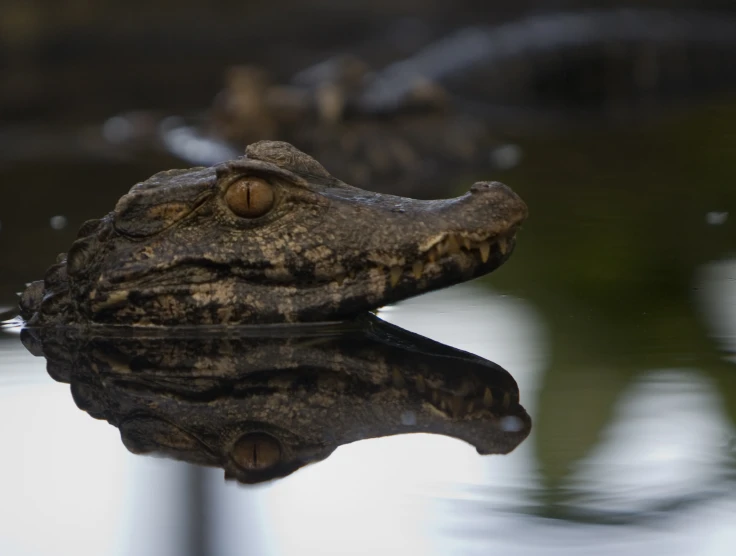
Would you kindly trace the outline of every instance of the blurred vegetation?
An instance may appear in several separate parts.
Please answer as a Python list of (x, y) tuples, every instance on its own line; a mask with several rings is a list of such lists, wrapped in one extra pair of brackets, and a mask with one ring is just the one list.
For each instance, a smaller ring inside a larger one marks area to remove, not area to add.
[[(170, 113), (201, 110), (221, 87), (226, 68), (235, 64), (257, 64), (269, 68), (277, 79), (285, 79), (297, 71), (339, 53), (350, 52), (379, 67), (392, 60), (405, 42), (428, 41), (445, 35), (450, 29), (472, 24), (495, 24), (530, 13), (598, 8), (625, 7), (688, 8), (734, 12), (736, 6), (731, 0), (681, 1), (650, 0), (625, 3), (614, 0), (570, 0), (558, 5), (540, 0), (522, 0), (511, 3), (458, 0), (451, 2), (439, 0), (358, 0), (347, 2), (328, 0), (268, 2), (264, 0), (215, 0), (208, 2), (180, 0), (129, 1), (115, 0), (5, 0), (0, 3), (0, 67), (4, 75), (0, 87), (0, 119), (5, 122), (34, 121), (75, 121), (108, 117), (111, 113), (139, 108), (162, 109)], [(386, 33), (395, 23), (406, 24), (406, 33)]]

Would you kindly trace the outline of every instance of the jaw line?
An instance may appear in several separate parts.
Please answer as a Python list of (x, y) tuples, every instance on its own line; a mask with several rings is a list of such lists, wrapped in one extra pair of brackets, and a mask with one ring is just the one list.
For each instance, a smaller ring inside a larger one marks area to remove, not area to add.
[[(357, 270), (339, 273), (331, 280), (341, 286), (370, 280), (369, 276), (376, 270), (386, 276), (390, 286), (394, 287), (407, 278), (417, 284), (424, 278), (441, 281), (445, 266), (458, 262), (459, 257), (465, 258), (464, 263), (473, 262), (473, 278), (488, 273), (502, 264), (511, 253), (515, 245), (516, 228), (496, 236), (477, 234), (449, 232), (440, 234), (418, 247), (418, 255), (411, 259), (401, 258), (401, 264), (397, 264), (399, 259), (371, 260), (369, 265)], [(497, 262), (481, 273), (475, 272), (491, 261), (492, 254), (498, 255)], [(433, 276), (428, 276), (428, 270), (433, 270)]]

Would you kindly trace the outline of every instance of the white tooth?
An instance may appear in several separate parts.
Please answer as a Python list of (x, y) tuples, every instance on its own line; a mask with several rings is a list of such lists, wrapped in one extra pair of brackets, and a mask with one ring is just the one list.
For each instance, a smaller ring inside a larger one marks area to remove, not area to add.
[(499, 248), (500, 254), (505, 255), (508, 247), (506, 238), (504, 237), (500, 237), (497, 243)]
[(490, 252), (490, 245), (487, 241), (483, 241), (479, 246), (481, 257), (483, 263), (487, 262)]
[(504, 393), (503, 399), (502, 402), (502, 407), (505, 409), (509, 407), (510, 405), (510, 397), (509, 393)]
[(398, 284), (401, 278), (402, 274), (402, 268), (398, 266), (392, 266), (390, 272), (390, 278), (391, 286), (394, 287)]
[(392, 374), (392, 381), (395, 387), (398, 388), (403, 388), (405, 384), (405, 382), (402, 375), (401, 374), (397, 369), (393, 369)]
[(413, 263), (412, 268), (413, 274), (414, 276), (418, 281), (421, 277), (424, 269), (424, 265), (421, 261), (417, 261)]
[(431, 248), (428, 253), (427, 255), (430, 262), (434, 263), (436, 259), (436, 253), (435, 248)]
[(454, 235), (450, 235), (445, 242), (446, 251), (452, 254), (460, 252), (460, 246), (455, 236)]
[(491, 390), (488, 388), (486, 388), (484, 394), (483, 400), (483, 404), (487, 407), (491, 407), (493, 403), (493, 396)]
[(454, 417), (459, 417), (462, 412), (464, 403), (462, 397), (458, 396), (453, 396), (451, 401), (451, 405), (452, 413)]
[(470, 250), (471, 248), (471, 242), (469, 238), (465, 237), (463, 239), (462, 237), (463, 244), (466, 250)]

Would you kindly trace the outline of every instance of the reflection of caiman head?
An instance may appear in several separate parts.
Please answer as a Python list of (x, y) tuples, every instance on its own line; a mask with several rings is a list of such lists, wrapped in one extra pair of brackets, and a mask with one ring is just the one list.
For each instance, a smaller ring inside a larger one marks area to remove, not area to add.
[(173, 336), (154, 331), (122, 334), (119, 329), (99, 329), (94, 336), (62, 337), (52, 329), (24, 329), (22, 337), (30, 352), (46, 356), (48, 373), (58, 381), (70, 383), (76, 404), (95, 418), (104, 419), (120, 429), (123, 442), (134, 453), (154, 452), (197, 464), (224, 467), (226, 476), (250, 484), (288, 475), (304, 465), (327, 458), (338, 446), (363, 439), (415, 432), (442, 434), (469, 442), (482, 454), (509, 453), (528, 435), (532, 421), (519, 403), (519, 392), (512, 375), (494, 363), (403, 330), (366, 313), (348, 324), (229, 329), (229, 334), (179, 331)]

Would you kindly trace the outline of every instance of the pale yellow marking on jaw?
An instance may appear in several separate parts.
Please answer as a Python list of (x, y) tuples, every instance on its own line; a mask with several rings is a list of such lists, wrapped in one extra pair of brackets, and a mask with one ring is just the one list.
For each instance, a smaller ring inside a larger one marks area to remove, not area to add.
[(321, 245), (308, 250), (302, 255), (309, 261), (315, 263), (325, 260), (332, 256), (333, 251), (324, 245)]
[(385, 294), (386, 288), (386, 281), (383, 269), (378, 268), (374, 268), (369, 272), (368, 279), (368, 289), (376, 299), (382, 299)]
[(218, 318), (219, 322), (223, 323), (227, 323), (231, 322), (232, 318), (232, 308), (229, 304), (228, 306), (220, 307), (217, 311)]
[(369, 255), (367, 261), (372, 264), (379, 267), (389, 267), (398, 266), (403, 267), (406, 263), (406, 259), (403, 257), (394, 255), (390, 255), (381, 253), (376, 253)]
[(447, 417), (446, 413), (441, 410), (434, 405), (430, 403), (425, 402), (423, 405), (429, 413), (432, 413), (443, 418)]
[(153, 206), (146, 211), (146, 219), (153, 220), (161, 220), (178, 219), (185, 213), (190, 212), (191, 208), (186, 203), (180, 202), (170, 202)]
[(199, 304), (204, 305), (214, 301), (217, 305), (226, 306), (235, 302), (236, 298), (234, 285), (230, 283), (226, 282), (215, 285), (210, 285), (207, 287), (194, 289), (191, 293), (192, 300)]
[(293, 280), (293, 274), (283, 265), (281, 264), (264, 270), (264, 274), (267, 278), (272, 279), (276, 281), (288, 281)]
[(285, 287), (281, 289), (282, 293), (280, 297), (280, 302), (278, 305), (277, 310), (281, 315), (285, 315), (286, 322), (295, 322), (296, 320), (295, 307), (294, 302), (297, 291), (297, 287)]
[[(103, 309), (123, 304), (128, 300), (129, 292), (127, 291), (117, 291), (109, 294), (107, 298), (103, 301), (96, 304), (96, 309)], [(94, 296), (97, 292), (93, 292), (92, 295)]]
[(446, 234), (442, 233), (435, 236), (427, 240), (422, 244), (419, 245), (419, 252), (426, 252), (433, 248), (433, 247), (441, 242), (445, 239)]

